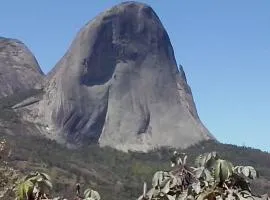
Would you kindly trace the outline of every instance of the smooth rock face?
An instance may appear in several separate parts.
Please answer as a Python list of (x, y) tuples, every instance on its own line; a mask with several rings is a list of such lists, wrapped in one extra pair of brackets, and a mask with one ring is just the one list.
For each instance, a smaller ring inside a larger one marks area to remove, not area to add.
[(191, 91), (187, 83), (182, 67), (178, 71), (173, 50), (168, 35), (159, 19), (151, 7), (141, 3), (127, 2), (114, 7), (102, 13), (83, 27), (74, 40), (70, 48), (48, 76), (45, 86), (45, 94), (42, 101), (31, 107), (33, 119), (38, 119), (48, 131), (48, 137), (54, 138), (59, 141), (77, 145), (82, 144), (98, 143), (102, 146), (107, 145), (123, 150), (136, 150), (145, 151), (158, 146), (186, 147), (202, 140), (213, 139), (213, 137), (200, 121), (194, 104)]
[(0, 37), (0, 98), (10, 95), (14, 93), (32, 88), (39, 82), (43, 79), (43, 74), (34, 56), (24, 44), (18, 40)]

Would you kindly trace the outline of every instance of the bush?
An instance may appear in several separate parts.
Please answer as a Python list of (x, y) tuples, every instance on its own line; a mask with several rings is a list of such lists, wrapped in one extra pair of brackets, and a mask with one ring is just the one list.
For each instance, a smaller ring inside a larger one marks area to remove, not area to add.
[(250, 166), (235, 166), (230, 162), (219, 157), (216, 152), (206, 153), (199, 156), (195, 159), (195, 166), (193, 167), (187, 165), (187, 155), (179, 153), (175, 151), (173, 156), (171, 159), (171, 166), (174, 167), (171, 171), (156, 171), (152, 180), (152, 187), (147, 193), (146, 184), (144, 182), (143, 193), (138, 200), (206, 200), (218, 200), (216, 199), (235, 200), (261, 199), (270, 200), (267, 195), (261, 196), (257, 196), (252, 193), (248, 179), (254, 179), (258, 176), (256, 170)]

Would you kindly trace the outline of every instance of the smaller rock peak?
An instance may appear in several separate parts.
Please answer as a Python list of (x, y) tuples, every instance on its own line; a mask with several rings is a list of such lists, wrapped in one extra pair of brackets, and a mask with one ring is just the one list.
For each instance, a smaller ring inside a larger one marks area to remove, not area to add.
[(44, 75), (36, 59), (33, 54), (30, 50), (21, 40), (17, 39), (4, 37), (0, 36), (0, 65), (5, 67), (10, 66), (8, 67), (15, 66), (20, 66), (26, 68), (30, 68), (35, 71), (39, 73), (40, 75)]
[(31, 51), (27, 47), (23, 42), (17, 39), (2, 37), (0, 37), (0, 80), (1, 84), (0, 89), (0, 98), (11, 95), (15, 93), (23, 91), (34, 88), (36, 84), (42, 83), (43, 77), (43, 73), (35, 57)]

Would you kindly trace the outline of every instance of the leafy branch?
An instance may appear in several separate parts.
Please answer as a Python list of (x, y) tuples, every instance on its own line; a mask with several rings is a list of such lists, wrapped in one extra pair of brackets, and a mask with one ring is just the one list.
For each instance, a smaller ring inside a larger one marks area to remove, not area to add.
[(146, 183), (144, 183), (143, 195), (140, 196), (138, 200), (206, 200), (204, 199), (213, 200), (221, 199), (230, 200), (247, 200), (251, 199), (255, 200), (260, 199), (265, 200), (269, 200), (268, 195), (260, 196), (256, 196), (252, 193), (248, 179), (254, 179), (258, 176), (256, 170), (251, 166), (235, 166), (230, 162), (220, 158), (216, 152), (206, 153), (197, 157), (193, 166), (187, 166), (187, 155), (179, 153), (175, 151), (171, 159), (171, 164), (172, 170), (168, 172), (164, 171), (159, 171), (154, 174), (152, 181), (152, 187), (148, 192), (146, 188)]

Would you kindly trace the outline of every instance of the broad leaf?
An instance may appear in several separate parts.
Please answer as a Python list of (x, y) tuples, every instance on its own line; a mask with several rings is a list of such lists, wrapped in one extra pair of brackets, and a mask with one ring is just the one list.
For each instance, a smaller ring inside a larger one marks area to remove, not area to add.
[(225, 182), (233, 173), (233, 165), (228, 161), (220, 159), (219, 158), (216, 162), (215, 168), (214, 171), (214, 177), (216, 182), (221, 183)]
[(101, 199), (99, 193), (96, 191), (89, 188), (90, 189), (86, 189), (84, 192), (84, 197), (86, 198), (90, 198), (94, 200), (100, 200)]
[(234, 172), (240, 175), (242, 175), (248, 178), (252, 179), (256, 179), (257, 177), (257, 173), (255, 169), (251, 166), (237, 166), (234, 168)]
[(152, 181), (152, 185), (153, 187), (162, 186), (160, 185), (164, 184), (164, 180), (168, 180), (166, 179), (170, 178), (170, 176), (168, 172), (161, 171), (157, 171), (154, 175)]

